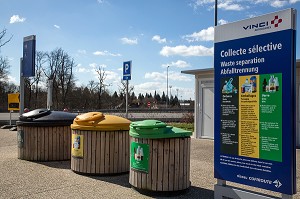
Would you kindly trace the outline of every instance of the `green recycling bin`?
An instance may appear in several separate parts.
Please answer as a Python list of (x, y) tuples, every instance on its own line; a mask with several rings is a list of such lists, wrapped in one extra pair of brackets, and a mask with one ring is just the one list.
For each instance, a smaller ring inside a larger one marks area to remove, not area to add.
[(147, 191), (178, 191), (186, 189), (190, 186), (190, 145), (192, 132), (182, 129), (166, 125), (165, 123), (157, 120), (145, 120), (131, 123), (129, 132), (130, 138), (130, 168), (129, 183), (135, 188)]

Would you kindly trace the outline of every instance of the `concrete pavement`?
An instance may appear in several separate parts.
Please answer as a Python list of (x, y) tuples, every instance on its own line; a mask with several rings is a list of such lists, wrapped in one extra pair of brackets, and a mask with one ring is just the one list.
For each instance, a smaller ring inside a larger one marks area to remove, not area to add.
[[(46, 162), (31, 162), (17, 159), (17, 146), (16, 131), (11, 131), (0, 128), (0, 198), (79, 198), (167, 198), (171, 195), (145, 195), (131, 188), (127, 174), (112, 176), (89, 176), (79, 175), (70, 170), (70, 161)], [(191, 198), (208, 199), (213, 198), (214, 193), (213, 190), (216, 181), (213, 176), (213, 149), (214, 143), (212, 140), (192, 139), (191, 152), (191, 168), (190, 172), (191, 178), (191, 187), (185, 192), (173, 194), (171, 198)], [(257, 191), (274, 196), (280, 196), (280, 194), (250, 187), (240, 185), (233, 183), (228, 183), (228, 185), (232, 185), (248, 189), (253, 191)], [(300, 179), (297, 177), (297, 185), (299, 191), (300, 189)], [(297, 176), (299, 176), (300, 167), (297, 163)], [(300, 158), (300, 152), (298, 149), (296, 158)], [(300, 194), (296, 194), (294, 198), (300, 198)]]

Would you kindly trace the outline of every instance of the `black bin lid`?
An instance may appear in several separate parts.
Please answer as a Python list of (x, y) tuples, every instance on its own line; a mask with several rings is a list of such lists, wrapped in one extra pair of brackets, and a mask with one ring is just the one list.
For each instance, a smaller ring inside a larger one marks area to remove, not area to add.
[(17, 121), (17, 126), (68, 126), (72, 124), (76, 116), (76, 114), (60, 111), (51, 111), (47, 109), (36, 109), (34, 110), (23, 114), (19, 117), (19, 121)]

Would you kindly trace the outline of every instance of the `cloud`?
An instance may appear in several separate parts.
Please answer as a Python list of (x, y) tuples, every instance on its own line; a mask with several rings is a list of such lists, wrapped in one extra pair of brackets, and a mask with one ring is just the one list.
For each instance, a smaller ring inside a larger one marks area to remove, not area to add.
[(223, 25), (228, 23), (229, 22), (223, 19), (220, 19), (218, 22), (218, 24)]
[(54, 25), (55, 28), (60, 29), (60, 26), (58, 25)]
[(214, 39), (214, 27), (210, 27), (206, 29), (204, 29), (198, 32), (194, 32), (193, 34), (183, 36), (183, 38), (187, 40), (188, 42), (203, 41), (213, 41)]
[(158, 72), (153, 72), (149, 73), (146, 73), (145, 75), (145, 79), (151, 79), (157, 81), (161, 81), (166, 80), (166, 74)]
[(290, 4), (294, 4), (295, 3), (300, 2), (300, 0), (290, 0)]
[(241, 5), (236, 3), (234, 3), (230, 0), (228, 0), (223, 2), (222, 2), (218, 4), (218, 8), (221, 9), (235, 11), (241, 11), (245, 9), (246, 8)]
[(99, 56), (112, 56), (117, 57), (115, 56), (120, 56), (122, 55), (118, 53), (116, 54), (108, 52), (110, 51), (104, 50), (106, 51), (96, 51), (92, 54)]
[(174, 66), (178, 68), (185, 68), (190, 67), (190, 64), (184, 61), (180, 60), (177, 60), (179, 61), (169, 63), (167, 64), (162, 64), (162, 67), (166, 67), (170, 66), (170, 67)]
[[(173, 80), (179, 82), (177, 81), (181, 81), (188, 82), (193, 80), (190, 77), (178, 72), (170, 71), (168, 73), (168, 78), (169, 80)], [(145, 73), (145, 79), (151, 79), (156, 81), (160, 81), (161, 82), (166, 81), (167, 77), (167, 73), (165, 70), (163, 73), (157, 72)]]
[(17, 78), (10, 75), (8, 75), (8, 82), (16, 84), (17, 83), (16, 79)]
[(154, 35), (152, 38), (152, 41), (157, 41), (159, 43), (166, 43), (166, 38), (162, 38), (158, 35)]
[[(240, 11), (245, 9), (246, 8), (239, 4), (240, 0), (224, 0), (218, 3), (218, 8), (220, 9), (227, 10)], [(213, 8), (214, 8), (215, 0), (194, 0), (192, 4), (190, 5), (195, 9), (196, 9), (201, 6), (204, 6), (211, 5), (210, 9)]]
[(197, 46), (190, 46), (180, 45), (174, 47), (164, 46), (160, 52), (161, 55), (166, 57), (174, 55), (185, 56), (212, 56), (213, 54), (213, 46), (212, 48), (208, 48), (201, 45)]
[(284, 6), (288, 3), (287, 1), (277, 0), (273, 1), (272, 1), (270, 5), (273, 7), (278, 8), (280, 8)]
[(10, 19), (10, 23), (12, 24), (15, 23), (19, 23), (17, 22), (21, 23), (25, 21), (26, 19), (26, 18), (21, 17), (18, 15), (13, 15)]
[(104, 0), (97, 0), (98, 3), (101, 4), (105, 2)]
[(136, 39), (131, 39), (124, 37), (125, 38), (121, 38), (122, 43), (125, 44), (134, 45), (138, 44), (138, 40)]

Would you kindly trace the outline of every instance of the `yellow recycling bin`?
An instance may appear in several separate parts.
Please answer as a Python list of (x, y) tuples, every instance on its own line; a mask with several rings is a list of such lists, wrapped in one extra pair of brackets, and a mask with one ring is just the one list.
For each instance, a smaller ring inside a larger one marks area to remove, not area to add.
[(90, 112), (85, 114), (79, 115), (75, 118), (71, 126), (72, 132), (71, 161), (71, 170), (78, 173), (95, 175), (108, 174), (113, 174), (127, 172), (129, 171), (129, 129), (130, 121), (124, 118), (112, 115), (105, 115), (100, 112)]

